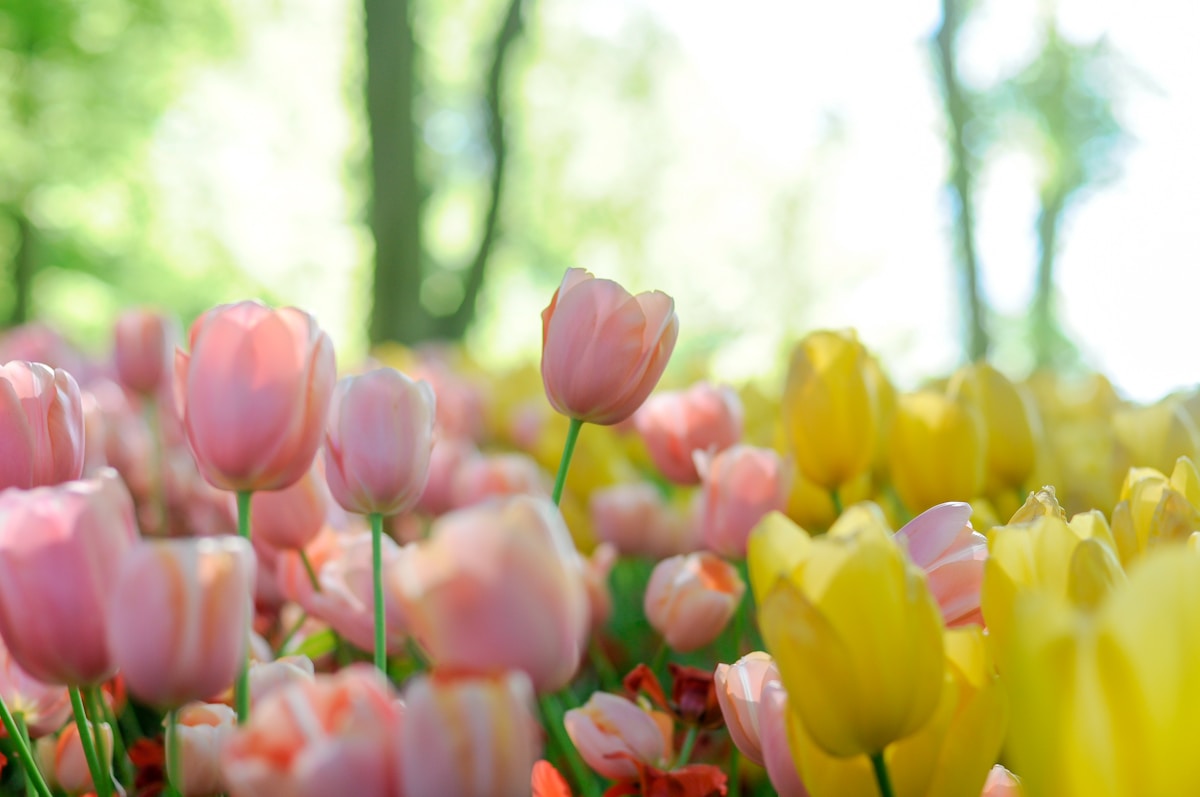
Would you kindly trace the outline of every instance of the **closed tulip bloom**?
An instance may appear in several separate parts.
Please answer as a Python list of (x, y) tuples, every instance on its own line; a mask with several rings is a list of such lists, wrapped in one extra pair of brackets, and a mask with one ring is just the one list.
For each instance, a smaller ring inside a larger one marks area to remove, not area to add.
[(91, 685), (111, 678), (117, 666), (108, 649), (105, 607), (123, 559), (137, 538), (133, 504), (115, 471), (104, 469), (97, 478), (30, 490), (7, 490), (0, 494), (0, 632), (12, 656), (29, 675), (50, 684)]
[(85, 453), (82, 396), (75, 380), (68, 372), (38, 363), (12, 361), (0, 367), (0, 438), (5, 452), (0, 461), (0, 489), (10, 487), (30, 488), (78, 479), (82, 473)]
[(642, 556), (657, 559), (688, 552), (697, 547), (693, 525), (668, 505), (659, 490), (646, 481), (614, 485), (594, 491), (589, 498), (589, 514), (597, 539), (613, 544), (624, 556)]
[(549, 402), (558, 412), (577, 420), (608, 426), (629, 418), (640, 407), (659, 380), (674, 348), (679, 325), (672, 298), (657, 291), (632, 296), (616, 282), (596, 278), (584, 269), (571, 268), (543, 314), (542, 378)]
[(428, 478), (435, 416), (435, 396), (428, 382), (414, 382), (396, 369), (380, 368), (361, 375), (343, 378), (335, 388), (325, 435), (325, 455), (326, 473), (333, 496), (343, 508), (355, 513), (391, 515), (412, 508), (420, 497)]
[(300, 479), (289, 487), (279, 490), (256, 493), (252, 499), (251, 521), (252, 525), (252, 538), (277, 548), (300, 550), (315, 538), (325, 524), (330, 514), (331, 497), (322, 467), (315, 461), (313, 467)]
[(394, 754), (403, 713), (387, 683), (374, 668), (356, 664), (329, 676), (320, 676), (311, 683), (295, 683), (269, 694), (255, 709), (247, 723), (236, 731), (222, 749), (222, 769), (230, 793), (242, 797), (324, 797), (352, 792), (357, 797), (401, 797), (400, 761)]
[(1120, 408), (1112, 414), (1111, 428), (1130, 466), (1154, 468), (1163, 472), (1169, 471), (1180, 456), (1194, 458), (1200, 450), (1200, 431), (1185, 408), (1176, 402), (1168, 399), (1149, 406)]
[[(0, 698), (14, 715), (20, 714), (26, 722), (30, 736), (35, 739), (59, 730), (71, 716), (72, 710), (67, 689), (62, 686), (43, 683), (30, 676), (12, 658), (2, 640), (0, 638)], [(0, 739), (7, 735), (5, 729), (0, 725)]]
[(403, 762), (402, 781), (404, 797), (484, 797), (529, 794), (532, 768), (540, 753), (540, 729), (533, 715), (534, 694), (528, 677), (518, 671), (480, 677), (433, 675), (419, 675), (410, 680), (404, 692), (405, 714), (395, 758)]
[[(40, 745), (38, 749), (39, 767), (47, 777), (48, 782), (53, 784), (70, 795), (81, 795), (96, 790), (80, 738), (77, 725), (73, 723), (66, 726), (52, 747), (48, 744)], [(98, 732), (103, 748), (110, 757), (101, 764), (111, 774), (111, 752), (113, 748), (113, 735), (111, 727), (106, 723), (90, 725), (94, 743)], [(52, 741), (47, 737), (44, 742)]]
[(946, 392), (952, 399), (961, 400), (974, 407), (983, 421), (985, 482), (989, 492), (1020, 489), (1032, 473), (1036, 460), (1035, 417), (1014, 385), (999, 371), (989, 364), (981, 362), (962, 367), (951, 379)]
[(147, 541), (135, 546), (125, 559), (108, 605), (109, 646), (130, 691), (145, 703), (161, 706), (179, 706), (186, 702), (209, 698), (232, 684), (245, 654), (246, 634), (252, 603), (255, 559), (249, 541), (234, 537)]
[(714, 641), (722, 632), (737, 609), (745, 590), (745, 584), (733, 566), (708, 551), (668, 558), (655, 565), (645, 592), (644, 610), (649, 623), (662, 635), (670, 648), (679, 652), (693, 651)]
[(731, 388), (702, 382), (684, 391), (668, 391), (651, 396), (633, 417), (638, 431), (645, 442), (653, 463), (665, 477), (675, 483), (685, 485), (699, 483), (700, 479), (693, 457), (694, 452), (716, 453), (739, 442), (742, 432), (743, 409), (740, 399)]
[(454, 485), (457, 472), (466, 463), (480, 455), (473, 443), (468, 440), (452, 438), (438, 438), (434, 443), (431, 450), (428, 479), (417, 504), (417, 509), (425, 513), (436, 516), (451, 510), (455, 505)]
[(893, 482), (901, 500), (910, 510), (921, 511), (942, 502), (975, 498), (983, 487), (984, 439), (979, 417), (973, 409), (932, 390), (900, 395), (893, 421), (890, 467)]
[(909, 555), (915, 564), (925, 571), (929, 587), (940, 608), (946, 627), (952, 627), (970, 624), (983, 625), (980, 603), (985, 561), (987, 557), (987, 540), (970, 526), (971, 507), (968, 503), (948, 502), (926, 510), (896, 532), (896, 540), (903, 540)]
[(734, 743), (746, 758), (759, 766), (764, 766), (762, 746), (760, 738), (760, 709), (763, 688), (766, 682), (779, 679), (778, 671), (770, 655), (759, 650), (742, 657), (732, 665), (718, 664), (714, 674), (716, 693), (729, 734)]
[(169, 380), (173, 363), (173, 352), (181, 333), (174, 319), (164, 314), (144, 309), (134, 309), (122, 313), (117, 319), (114, 329), (114, 360), (118, 377), (123, 385), (135, 393), (156, 394)]
[(749, 555), (750, 576), (759, 608), (759, 620), (769, 652), (773, 655), (794, 712), (820, 748), (835, 756), (877, 755), (892, 743), (916, 732), (930, 719), (940, 696), (944, 671), (941, 615), (922, 574), (893, 541), (880, 510), (872, 504), (858, 504), (848, 509), (824, 537), (813, 538), (779, 514), (770, 515), (751, 537)]
[(332, 343), (310, 315), (295, 308), (271, 309), (255, 301), (213, 307), (194, 322), (190, 332), (190, 355), (177, 350), (175, 374), (176, 396), (191, 449), (204, 476), (213, 486), (232, 491), (277, 490), (297, 482), (309, 468), (319, 446), (336, 377)]
[(580, 559), (561, 515), (549, 500), (518, 496), (445, 514), (435, 522), (427, 540), (410, 545), (390, 575), (401, 594), (412, 632), (437, 667), (466, 672), (493, 672), (516, 668), (527, 673), (540, 693), (554, 691), (569, 683), (577, 670), (589, 629), (589, 605)]
[(178, 768), (171, 768), (168, 760), (168, 772), (171, 784), (179, 790), (183, 797), (211, 797), (229, 790), (221, 772), (220, 759), (221, 750), (237, 728), (237, 717), (235, 711), (226, 705), (195, 702), (185, 705), (176, 712), (175, 721), (166, 728), (167, 745), (178, 744)]
[(783, 511), (787, 506), (793, 478), (791, 465), (771, 449), (739, 445), (723, 451), (710, 459), (705, 455), (697, 454), (697, 461), (703, 477), (703, 507), (701, 513), (701, 537), (706, 547), (721, 555), (739, 559), (745, 557), (747, 540), (751, 531), (765, 515), (773, 511)]
[(853, 332), (820, 331), (809, 334), (796, 347), (790, 361), (782, 403), (783, 419), (790, 448), (799, 470), (806, 478), (829, 491), (836, 490), (869, 468), (876, 446), (880, 411), (875, 393), (876, 375), (870, 372), (869, 355)]
[(563, 722), (572, 742), (586, 763), (599, 774), (608, 779), (637, 778), (638, 772), (637, 763), (658, 767), (665, 767), (671, 751), (671, 725), (668, 719), (665, 727), (650, 713), (635, 703), (618, 695), (596, 691), (583, 706), (566, 712)]

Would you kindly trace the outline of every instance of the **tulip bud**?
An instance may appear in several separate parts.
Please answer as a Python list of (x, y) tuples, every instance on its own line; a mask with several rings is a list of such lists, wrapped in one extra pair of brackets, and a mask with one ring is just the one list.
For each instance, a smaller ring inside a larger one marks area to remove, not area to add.
[(195, 702), (186, 705), (176, 711), (174, 723), (168, 723), (166, 731), (166, 745), (169, 750), (173, 743), (178, 751), (178, 767), (173, 769), (168, 756), (168, 773), (171, 784), (185, 797), (210, 797), (228, 790), (220, 766), (220, 754), (224, 745), (232, 736), (237, 727), (237, 715), (229, 706)]
[[(53, 748), (52, 761), (48, 762), (41, 756), (41, 769), (53, 778), (59, 788), (71, 795), (79, 795), (96, 790), (80, 738), (77, 725), (69, 723), (60, 735)], [(88, 724), (99, 756), (101, 747), (109, 755), (113, 749), (113, 736), (111, 727), (106, 723)], [(111, 775), (111, 757), (101, 763), (102, 768)], [(100, 738), (97, 742), (97, 731)]]
[(554, 409), (571, 418), (602, 425), (613, 425), (631, 416), (640, 407), (659, 380), (674, 348), (679, 324), (671, 297), (658, 291), (632, 296), (614, 281), (594, 278), (588, 271), (572, 267), (567, 273), (543, 315), (542, 377), (547, 396)]
[(679, 652), (693, 651), (714, 641), (722, 632), (736, 611), (745, 590), (745, 584), (733, 566), (708, 551), (667, 558), (656, 565), (646, 588), (644, 603), (645, 614), (652, 627), (662, 635), (669, 647)]
[(563, 722), (572, 742), (588, 765), (599, 774), (610, 779), (636, 778), (638, 774), (637, 762), (651, 766), (663, 767), (671, 750), (671, 725), (668, 718), (665, 728), (660, 720), (628, 699), (610, 693), (594, 692), (583, 707), (566, 712)]
[(977, 363), (962, 368), (952, 377), (947, 388), (948, 397), (973, 406), (982, 420), (984, 436), (984, 459), (985, 481), (989, 493), (1021, 488), (1032, 472), (1035, 462), (1034, 417), (1015, 386), (999, 371), (987, 363)]
[(730, 387), (715, 387), (707, 383), (699, 383), (685, 391), (663, 392), (650, 397), (633, 418), (655, 465), (667, 479), (682, 485), (696, 484), (701, 480), (692, 455), (696, 452), (714, 454), (736, 444), (741, 438), (743, 409), (737, 394)]
[(969, 408), (935, 392), (921, 391), (899, 396), (892, 430), (891, 471), (893, 481), (900, 498), (909, 509), (919, 511), (946, 501), (965, 500), (975, 497), (983, 487), (983, 435), (978, 416)]
[(716, 694), (731, 738), (739, 750), (746, 758), (759, 766), (764, 765), (762, 746), (760, 736), (760, 710), (763, 688), (766, 682), (779, 679), (778, 671), (770, 655), (759, 650), (744, 656), (732, 665), (718, 664), (715, 673)]
[(404, 762), (401, 793), (408, 797), (478, 797), (529, 793), (532, 768), (540, 750), (540, 730), (532, 713), (533, 691), (528, 677), (518, 671), (487, 677), (451, 677), (435, 675), (419, 675), (410, 680), (404, 693), (406, 709), (396, 757)]
[(0, 438), (4, 445), (4, 456), (0, 458), (0, 489), (11, 487), (29, 488), (57, 484), (81, 477), (84, 461), (84, 431), (82, 398), (75, 380), (68, 372), (38, 363), (15, 361), (0, 366)]
[(723, 556), (742, 559), (745, 555), (747, 539), (751, 531), (764, 516), (773, 511), (781, 511), (786, 508), (791, 487), (792, 467), (773, 450), (737, 445), (723, 451), (710, 459), (706, 454), (697, 454), (697, 464), (703, 476), (703, 507), (701, 517), (701, 536), (706, 547)]
[(133, 392), (143, 394), (155, 394), (168, 380), (173, 362), (172, 353), (181, 333), (174, 319), (163, 314), (144, 309), (124, 311), (118, 318), (114, 328), (114, 358), (117, 374), (122, 384)]
[(176, 352), (176, 398), (191, 449), (203, 475), (213, 486), (230, 491), (278, 490), (294, 483), (307, 472), (319, 447), (336, 377), (332, 343), (310, 315), (293, 307), (274, 310), (254, 301), (212, 308), (196, 320), (189, 333), (191, 353)]

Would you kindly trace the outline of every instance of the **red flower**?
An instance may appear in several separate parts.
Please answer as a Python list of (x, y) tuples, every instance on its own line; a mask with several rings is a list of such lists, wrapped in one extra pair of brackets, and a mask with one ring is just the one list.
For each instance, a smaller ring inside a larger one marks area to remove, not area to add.
[(670, 771), (664, 771), (635, 760), (634, 765), (638, 768), (639, 776), (635, 779), (627, 779), (617, 783), (606, 791), (604, 797), (724, 797), (727, 793), (727, 775), (717, 767), (705, 764), (694, 764)]
[(695, 725), (705, 730), (721, 727), (723, 718), (716, 695), (712, 672), (670, 663), (668, 667), (672, 678), (672, 692), (670, 701), (666, 696), (661, 684), (652, 670), (646, 664), (639, 664), (624, 678), (623, 685), (634, 698), (642, 692), (657, 706), (685, 725)]
[(545, 760), (540, 760), (535, 763), (532, 771), (531, 782), (532, 792), (531, 797), (573, 797), (567, 782), (560, 772), (549, 762)]

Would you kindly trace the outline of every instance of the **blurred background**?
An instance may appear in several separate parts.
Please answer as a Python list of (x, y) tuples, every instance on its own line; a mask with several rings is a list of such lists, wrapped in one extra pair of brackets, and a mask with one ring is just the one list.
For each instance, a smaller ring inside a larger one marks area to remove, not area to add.
[(1200, 379), (1200, 360), (1190, 350), (1200, 289), (1200, 239), (1193, 230), (1200, 203), (1200, 6), (1192, 0), (963, 0), (715, 3), (692, 0), (108, 0), (0, 0), (0, 322), (47, 321), (84, 346), (103, 351), (119, 309), (155, 303), (190, 318), (212, 304), (252, 296), (311, 310), (351, 361), (377, 342), (465, 338), (479, 360), (503, 364), (538, 355), (541, 312), (567, 266), (582, 266), (636, 290), (659, 288), (675, 296), (683, 331), (677, 359), (708, 357), (718, 377), (739, 379), (776, 371), (784, 344), (814, 327), (854, 327), (903, 387), (985, 354), (1018, 379), (1037, 365), (1102, 369), (1130, 397), (1147, 399)]

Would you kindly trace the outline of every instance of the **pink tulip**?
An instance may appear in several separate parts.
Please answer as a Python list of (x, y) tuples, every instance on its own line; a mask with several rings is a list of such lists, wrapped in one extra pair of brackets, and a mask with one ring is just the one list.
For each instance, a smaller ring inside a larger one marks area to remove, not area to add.
[[(48, 785), (59, 788), (72, 796), (96, 791), (76, 724), (67, 725), (55, 742), (48, 736), (39, 741), (37, 748), (40, 769), (46, 777)], [(111, 727), (107, 723), (89, 724), (94, 742), (97, 730), (108, 758), (102, 765), (111, 773), (111, 752), (113, 748), (113, 736)], [(114, 789), (119, 788), (114, 781)]]
[(597, 538), (613, 544), (621, 554), (628, 556), (643, 556), (655, 559), (688, 552), (695, 548), (694, 526), (668, 506), (657, 488), (649, 483), (640, 482), (614, 485), (594, 491), (589, 498), (589, 514)]
[(788, 708), (787, 694), (779, 680), (768, 680), (762, 687), (760, 698), (760, 742), (765, 766), (770, 782), (779, 797), (810, 797), (801, 779), (789, 745), (788, 736)]
[(445, 514), (435, 522), (427, 540), (410, 545), (390, 576), (400, 592), (413, 633), (437, 666), (463, 672), (495, 672), (511, 669), (524, 670), (540, 692), (554, 691), (566, 685), (576, 672), (589, 630), (589, 605), (579, 557), (559, 511), (548, 499), (517, 496)]
[(0, 367), (0, 440), (4, 453), (0, 460), (0, 489), (11, 487), (27, 488), (56, 484), (79, 478), (82, 474), (85, 453), (82, 398), (76, 380), (65, 371), (52, 369), (40, 363), (14, 361)]
[(749, 533), (770, 511), (781, 511), (786, 508), (793, 477), (792, 465), (771, 449), (737, 445), (723, 451), (712, 457), (697, 453), (697, 464), (703, 478), (703, 507), (701, 515), (701, 535), (706, 547), (721, 555), (733, 558), (745, 558)]
[(695, 452), (714, 454), (739, 442), (742, 434), (743, 409), (738, 395), (730, 387), (717, 387), (703, 381), (684, 391), (663, 392), (650, 397), (633, 417), (637, 428), (655, 465), (666, 478), (678, 484), (687, 485), (699, 483), (700, 479), (693, 456)]
[(1011, 772), (997, 763), (991, 770), (985, 783), (981, 797), (1021, 797), (1023, 793), (1019, 781)]
[(581, 708), (569, 710), (564, 717), (564, 725), (571, 740), (586, 763), (599, 774), (608, 779), (636, 778), (638, 774), (637, 762), (654, 767), (665, 767), (671, 750), (670, 727), (663, 729), (651, 714), (624, 697), (604, 692), (595, 692)]
[(77, 377), (85, 376), (86, 361), (81, 352), (52, 327), (45, 323), (35, 321), (23, 324), (4, 331), (0, 336), (0, 364), (16, 360), (43, 363), (54, 369), (62, 369)]
[(427, 382), (415, 382), (395, 369), (381, 368), (362, 375), (342, 379), (335, 388), (325, 435), (325, 455), (326, 473), (333, 496), (345, 510), (358, 513), (390, 515), (413, 508), (428, 479), (436, 405), (433, 390)]
[(144, 309), (125, 311), (117, 320), (114, 330), (114, 358), (117, 374), (122, 384), (135, 393), (154, 394), (167, 382), (172, 362), (172, 352), (181, 335), (175, 320), (163, 314)]
[(518, 453), (481, 454), (461, 463), (454, 477), (452, 492), (456, 509), (481, 503), (489, 499), (520, 494), (543, 497), (549, 497), (552, 491), (549, 476), (529, 455)]
[(549, 403), (559, 412), (575, 419), (603, 425), (613, 425), (631, 416), (640, 407), (659, 380), (674, 348), (679, 324), (672, 298), (658, 291), (632, 296), (616, 282), (595, 278), (584, 269), (569, 268), (548, 307), (542, 313), (543, 324), (542, 377)]
[[(351, 644), (368, 651), (374, 649), (372, 542), (370, 532), (333, 532), (327, 529), (306, 549), (321, 588), (315, 591), (297, 552), (285, 551), (279, 555), (276, 574), (280, 588), (288, 598), (297, 602), (312, 616), (328, 623)], [(408, 631), (405, 609), (396, 590), (385, 583), (386, 647), (389, 655), (403, 651)], [(386, 573), (401, 558), (402, 550), (389, 536), (381, 537), (382, 565)]]
[[(21, 714), (27, 725), (30, 736), (35, 739), (55, 732), (61, 728), (71, 716), (72, 710), (67, 689), (63, 686), (46, 684), (33, 678), (21, 668), (11, 656), (0, 638), (0, 697), (14, 715)], [(0, 725), (0, 739), (7, 735), (4, 728)]]
[(406, 797), (484, 797), (529, 794), (531, 770), (540, 752), (540, 729), (533, 715), (533, 692), (528, 677), (517, 671), (482, 677), (458, 677), (434, 674), (412, 677), (405, 690), (405, 713), (396, 758), (404, 763), (402, 769), (403, 793)]
[(362, 665), (353, 665), (331, 676), (319, 676), (311, 683), (294, 683), (269, 694), (255, 709), (247, 723), (223, 746), (222, 769), (230, 793), (242, 797), (320, 797), (352, 793), (357, 797), (400, 797), (400, 765), (394, 753), (401, 724), (401, 711), (388, 684), (376, 670)]
[(434, 442), (431, 452), (428, 479), (417, 504), (418, 510), (435, 516), (454, 509), (454, 483), (458, 470), (467, 462), (479, 455), (477, 448), (468, 440), (452, 438), (441, 438)]
[(237, 716), (233, 709), (225, 705), (194, 702), (181, 707), (175, 714), (175, 722), (166, 728), (167, 745), (176, 744), (178, 752), (178, 768), (170, 768), (170, 761), (167, 762), (170, 781), (185, 797), (212, 797), (228, 790), (220, 765), (221, 750), (237, 729)]
[(760, 709), (763, 687), (768, 680), (779, 680), (779, 673), (770, 655), (759, 650), (744, 656), (732, 665), (718, 664), (714, 676), (716, 693), (728, 731), (734, 743), (745, 757), (760, 767), (764, 764), (760, 734)]
[(926, 571), (929, 587), (938, 603), (947, 627), (985, 624), (980, 607), (982, 582), (987, 551), (987, 538), (973, 530), (969, 521), (972, 510), (968, 503), (949, 502), (932, 507), (911, 520), (894, 535), (905, 544), (913, 562)]
[(123, 559), (137, 538), (133, 504), (115, 471), (104, 469), (97, 478), (26, 491), (11, 489), (0, 493), (0, 632), (16, 662), (33, 677), (51, 684), (92, 685), (113, 676), (117, 667), (108, 649), (105, 607)]
[(257, 661), (251, 663), (248, 675), (251, 706), (255, 706), (273, 692), (294, 683), (304, 683), (313, 682), (315, 675), (314, 663), (307, 656), (299, 655), (283, 656), (273, 661)]
[(255, 301), (212, 308), (197, 319), (190, 330), (190, 355), (176, 350), (176, 394), (190, 447), (205, 478), (216, 487), (232, 491), (277, 490), (298, 481), (309, 468), (319, 446), (336, 376), (332, 343), (310, 315), (293, 307), (273, 310)]
[(251, 516), (252, 538), (278, 548), (300, 550), (316, 537), (326, 523), (332, 501), (320, 461), (316, 460), (311, 468), (295, 483), (284, 489), (257, 493), (253, 496)]
[(121, 669), (128, 689), (146, 703), (161, 706), (179, 706), (186, 702), (208, 698), (232, 684), (246, 653), (246, 636), (253, 593), (254, 556), (249, 542), (235, 536), (186, 540), (146, 541), (132, 549), (124, 562), (108, 605), (108, 646)]
[(679, 652), (690, 652), (711, 643), (720, 635), (738, 607), (745, 590), (745, 585), (735, 568), (712, 553), (701, 552), (664, 559), (655, 566), (645, 592), (644, 611), (651, 626), (662, 635), (670, 648)]

